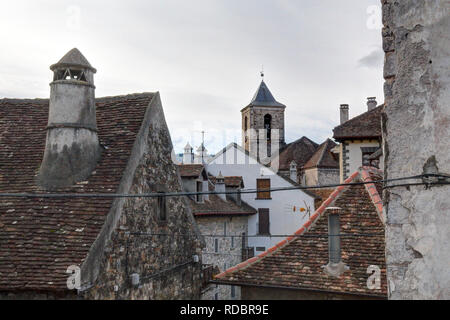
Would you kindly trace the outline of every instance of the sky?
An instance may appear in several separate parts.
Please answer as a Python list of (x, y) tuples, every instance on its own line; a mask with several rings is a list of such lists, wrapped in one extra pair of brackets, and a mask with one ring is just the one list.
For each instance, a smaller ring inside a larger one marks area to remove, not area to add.
[(266, 83), (277, 100), (286, 105), (285, 118), (286, 141), (291, 142), (305, 135), (319, 144), (332, 136), (332, 129), (339, 124), (339, 104), (350, 104), (350, 118), (367, 110), (367, 97), (376, 96), (379, 104), (383, 103), (383, 53), (381, 45), (381, 6), (379, 0), (181, 0), (73, 1), (51, 0), (29, 1), (14, 0), (0, 10), (0, 98), (48, 98), (52, 76), (49, 66), (57, 61), (70, 49), (77, 47), (97, 70), (95, 81), (97, 97), (143, 92), (160, 92), (166, 119), (176, 152), (181, 152), (188, 141), (195, 148), (201, 143), (201, 131), (205, 131), (205, 145), (210, 153), (215, 153), (231, 142), (241, 143), (241, 109), (249, 104), (261, 80), (260, 73), (263, 68)]

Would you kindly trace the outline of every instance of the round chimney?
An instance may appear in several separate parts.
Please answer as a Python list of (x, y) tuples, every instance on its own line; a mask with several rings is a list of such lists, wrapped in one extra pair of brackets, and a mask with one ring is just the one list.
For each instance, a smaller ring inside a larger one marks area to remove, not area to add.
[(48, 189), (69, 186), (86, 179), (94, 169), (102, 153), (97, 134), (94, 76), (95, 70), (77, 48), (73, 48), (59, 62), (49, 67), (54, 73), (50, 88), (49, 112), (47, 129), (46, 146), (38, 177), (39, 184)]

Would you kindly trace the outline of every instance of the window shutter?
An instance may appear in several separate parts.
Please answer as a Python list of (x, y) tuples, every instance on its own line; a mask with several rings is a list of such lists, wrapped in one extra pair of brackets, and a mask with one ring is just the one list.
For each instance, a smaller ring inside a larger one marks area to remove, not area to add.
[(269, 217), (270, 217), (269, 213), (269, 209), (260, 209), (262, 208), (258, 209), (259, 220), (258, 224), (259, 230), (259, 234), (264, 235), (269, 235), (270, 233), (270, 222)]
[(257, 179), (257, 199), (270, 199), (271, 197), (270, 191), (258, 191), (261, 190), (266, 190), (270, 189), (270, 179)]

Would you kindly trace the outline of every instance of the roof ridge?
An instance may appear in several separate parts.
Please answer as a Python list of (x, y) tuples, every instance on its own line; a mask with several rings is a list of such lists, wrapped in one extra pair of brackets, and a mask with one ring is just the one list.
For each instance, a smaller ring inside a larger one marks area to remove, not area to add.
[(370, 110), (368, 110), (348, 120), (341, 124), (340, 124), (333, 129), (334, 132), (334, 129), (341, 127), (351, 122), (355, 121), (364, 116), (370, 113), (372, 113), (379, 110), (380, 109), (385, 105), (383, 104), (380, 105)]
[[(345, 189), (349, 188), (349, 186), (340, 185), (328, 197), (302, 227), (295, 232), (294, 235), (288, 237), (274, 246), (268, 249), (257, 256), (249, 259), (215, 276), (214, 279), (219, 278), (244, 268), (248, 268), (255, 263), (260, 261), (267, 256), (270, 256), (290, 243), (298, 236), (303, 234), (309, 230), (318, 220), (326, 210), (330, 204), (332, 204)], [(368, 172), (375, 172), (380, 173), (381, 171), (371, 167), (362, 167), (357, 171), (356, 171), (344, 181), (344, 184), (350, 184), (356, 177), (360, 176), (366, 182), (372, 180)], [(384, 221), (378, 210), (380, 205), (381, 198), (379, 195), (373, 182), (366, 188), (376, 209), (383, 224), (384, 224)], [(381, 205), (381, 212), (382, 210), (382, 203)]]
[[(144, 92), (140, 93), (134, 93), (126, 94), (111, 96), (95, 97), (95, 101), (104, 100), (108, 100), (121, 99), (131, 97), (152, 97), (157, 92)], [(49, 102), (50, 98), (10, 98), (4, 97), (6, 98), (0, 98), (0, 103), (4, 102), (11, 103), (37, 102), (44, 103)]]

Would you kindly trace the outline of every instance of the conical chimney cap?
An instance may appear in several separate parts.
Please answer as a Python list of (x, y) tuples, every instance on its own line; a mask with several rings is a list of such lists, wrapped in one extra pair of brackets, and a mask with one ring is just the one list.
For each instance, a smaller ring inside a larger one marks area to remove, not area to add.
[(73, 48), (62, 57), (57, 63), (52, 65), (50, 68), (53, 71), (55, 68), (60, 67), (69, 67), (73, 66), (85, 68), (92, 70), (95, 74), (96, 70), (96, 69), (91, 66), (91, 65), (81, 52), (76, 48)]

